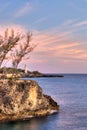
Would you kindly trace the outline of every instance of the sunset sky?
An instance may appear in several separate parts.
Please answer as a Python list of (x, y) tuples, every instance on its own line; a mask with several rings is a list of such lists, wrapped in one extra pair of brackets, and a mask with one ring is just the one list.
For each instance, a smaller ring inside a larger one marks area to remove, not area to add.
[[(2, 34), (6, 28), (13, 28), (14, 30), (22, 32), (31, 31), (33, 35), (31, 43), (33, 43), (37, 44), (37, 46), (34, 51), (29, 55), (30, 59), (24, 61), (20, 63), (19, 67), (24, 67), (26, 61), (26, 64), (29, 70), (37, 70), (41, 72), (50, 73), (87, 73), (87, 0), (0, 0), (0, 34)], [(10, 61), (6, 64), (10, 66)]]

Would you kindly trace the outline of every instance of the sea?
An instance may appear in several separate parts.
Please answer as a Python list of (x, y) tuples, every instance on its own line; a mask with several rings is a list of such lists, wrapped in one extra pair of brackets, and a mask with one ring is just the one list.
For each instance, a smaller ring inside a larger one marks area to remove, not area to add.
[[(58, 113), (44, 117), (38, 118), (34, 118), (30, 119), (27, 121), (12, 122), (6, 123), (1, 123), (0, 126), (0, 130), (87, 130), (87, 74), (64, 74), (64, 77), (60, 78), (56, 77), (44, 78), (32, 78), (32, 80), (36, 80), (43, 90), (43, 94), (44, 93), (51, 96), (60, 106), (60, 109)], [(29, 80), (27, 77), (26, 80)]]

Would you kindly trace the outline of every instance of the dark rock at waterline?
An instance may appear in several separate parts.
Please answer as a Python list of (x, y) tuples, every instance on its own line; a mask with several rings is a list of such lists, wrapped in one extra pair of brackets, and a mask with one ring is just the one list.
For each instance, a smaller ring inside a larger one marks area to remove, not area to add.
[(41, 73), (37, 71), (32, 71), (34, 72), (28, 73), (23, 75), (23, 77), (36, 78), (44, 77), (44, 78), (48, 77), (46, 78), (55, 77), (60, 77), (60, 78), (64, 77), (64, 75), (56, 74), (47, 74)]
[(4, 80), (0, 80), (0, 122), (11, 121), (23, 120), (30, 119), (32, 117), (36, 117), (45, 116), (51, 114), (53, 112), (57, 112), (59, 109), (59, 105), (50, 97), (52, 96), (44, 95), (42, 90), (41, 88), (36, 81), (28, 80), (30, 81), (18, 80), (10, 80), (6, 79), (3, 81)]
[(43, 77), (65, 77), (63, 75), (55, 74), (43, 74)]

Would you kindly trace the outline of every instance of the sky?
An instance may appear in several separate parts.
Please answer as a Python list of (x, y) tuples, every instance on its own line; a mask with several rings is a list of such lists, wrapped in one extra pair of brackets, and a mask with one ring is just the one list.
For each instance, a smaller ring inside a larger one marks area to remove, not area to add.
[[(22, 61), (19, 65), (19, 67), (23, 68), (26, 62), (26, 64), (29, 70), (34, 71), (32, 70), (37, 70), (41, 72), (48, 73), (87, 73), (87, 0), (8, 0), (10, 1), (4, 0), (0, 0), (0, 35), (4, 32), (6, 28), (12, 28), (17, 31), (22, 32), (30, 31), (33, 34), (31, 44), (37, 44), (37, 46), (34, 50), (29, 56), (29, 59), (25, 60)], [(6, 64), (10, 66), (10, 61)]]

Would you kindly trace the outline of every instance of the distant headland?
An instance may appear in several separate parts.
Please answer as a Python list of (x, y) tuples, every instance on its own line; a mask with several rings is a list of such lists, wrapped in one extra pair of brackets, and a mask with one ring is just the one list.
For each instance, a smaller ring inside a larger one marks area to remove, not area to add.
[(61, 78), (65, 76), (61, 74), (48, 74), (42, 73), (38, 71), (32, 71), (32, 72), (28, 70), (27, 71), (23, 69), (18, 69), (7, 67), (9, 68), (5, 67), (7, 68), (1, 68), (0, 71), (0, 77), (3, 77), (4, 72), (5, 73), (5, 77), (6, 77), (10, 78), (12, 75), (16, 75), (16, 77), (23, 78), (27, 77), (28, 78), (35, 78), (46, 77), (50, 78), (51, 77), (57, 77)]

